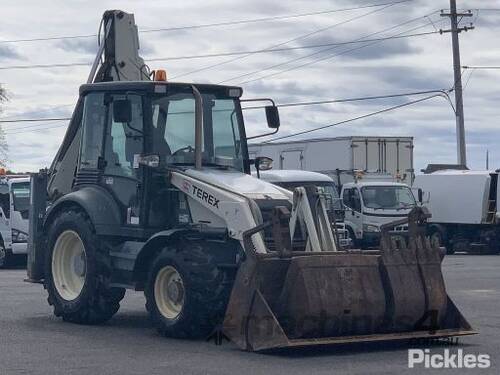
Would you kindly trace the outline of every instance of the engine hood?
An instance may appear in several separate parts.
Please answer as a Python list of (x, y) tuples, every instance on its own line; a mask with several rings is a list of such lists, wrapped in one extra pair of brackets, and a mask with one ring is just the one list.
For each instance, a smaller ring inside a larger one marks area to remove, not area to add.
[(284, 199), (291, 200), (293, 196), (291, 192), (272, 184), (252, 176), (236, 171), (231, 170), (211, 169), (208, 168), (200, 170), (190, 169), (184, 171), (185, 174), (199, 180), (219, 187), (226, 190), (241, 194), (252, 199)]

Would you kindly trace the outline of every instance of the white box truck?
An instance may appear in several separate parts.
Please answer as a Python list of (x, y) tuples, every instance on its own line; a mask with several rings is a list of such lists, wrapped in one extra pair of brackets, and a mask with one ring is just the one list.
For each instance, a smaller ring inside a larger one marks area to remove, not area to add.
[(500, 253), (500, 214), (498, 210), (498, 203), (500, 198), (498, 186), (498, 179), (499, 171), (490, 171), (456, 170), (448, 169), (435, 171), (415, 176), (414, 187), (421, 189), (424, 202), (432, 215), (428, 222), (431, 239), (447, 248), (447, 253), (451, 254), (457, 251), (477, 253)]
[(273, 169), (289, 169), (313, 171), (329, 175), (337, 181), (340, 185), (354, 180), (355, 171), (363, 171), (370, 175), (375, 174), (379, 178), (386, 176), (395, 181), (411, 184), (414, 173), (413, 164), (413, 137), (391, 137), (371, 136), (367, 137), (353, 136), (346, 137), (322, 138), (298, 141), (249, 144), (249, 153), (251, 158), (258, 156), (267, 156), (274, 160)]
[[(413, 178), (413, 137), (361, 137), (352, 136), (277, 143), (266, 143), (249, 145), (250, 157), (265, 156), (274, 160), (273, 169), (298, 169), (323, 173), (333, 178), (342, 189), (341, 196), (346, 207), (345, 224), (356, 247), (368, 248), (378, 246), (381, 237), (380, 226), (406, 216), (416, 203), (415, 199), (409, 187)], [(395, 227), (396, 232), (404, 238), (407, 234), (407, 225)]]
[(8, 264), (10, 260), (16, 257), (24, 257), (27, 253), (28, 228), (30, 200), (30, 178), (26, 176), (10, 175), (5, 175), (0, 177), (0, 268)]

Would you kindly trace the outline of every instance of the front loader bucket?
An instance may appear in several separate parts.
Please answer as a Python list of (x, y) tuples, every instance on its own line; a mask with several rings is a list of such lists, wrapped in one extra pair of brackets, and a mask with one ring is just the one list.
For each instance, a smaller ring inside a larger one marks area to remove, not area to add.
[(239, 268), (226, 313), (223, 327), (225, 335), (242, 349), (254, 351), (285, 347), (415, 339), (431, 339), (467, 335), (475, 333), (447, 295), (441, 271), (440, 249), (433, 247), (419, 235), (410, 239), (410, 247), (396, 247), (393, 241), (387, 241), (380, 251), (295, 252), (271, 254), (254, 254), (248, 257)]

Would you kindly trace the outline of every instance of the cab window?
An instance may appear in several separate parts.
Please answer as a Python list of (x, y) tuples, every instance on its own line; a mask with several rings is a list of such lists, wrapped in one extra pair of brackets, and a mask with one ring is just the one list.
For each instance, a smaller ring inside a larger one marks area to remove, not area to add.
[(102, 154), (102, 139), (106, 117), (106, 108), (104, 102), (104, 93), (89, 93), (85, 98), (84, 104), (83, 123), (83, 136), (81, 146), (80, 169), (97, 169), (99, 158)]
[[(141, 155), (143, 147), (143, 124), (142, 101), (141, 96), (135, 95), (114, 95), (109, 110), (109, 125), (106, 136), (105, 157), (106, 161), (105, 174), (115, 176), (135, 177), (134, 160), (135, 155)], [(113, 102), (117, 100), (122, 100), (127, 99), (131, 104), (131, 119), (130, 123), (118, 122), (113, 118)]]
[(5, 216), (5, 218), (9, 219), (10, 217), (10, 200), (9, 189), (7, 185), (6, 184), (2, 184), (1, 186), (0, 184), (0, 206), (2, 209)]
[(361, 212), (361, 200), (359, 192), (357, 188), (348, 188), (350, 189), (345, 189), (343, 193), (343, 201), (345, 205), (355, 211), (360, 212)]

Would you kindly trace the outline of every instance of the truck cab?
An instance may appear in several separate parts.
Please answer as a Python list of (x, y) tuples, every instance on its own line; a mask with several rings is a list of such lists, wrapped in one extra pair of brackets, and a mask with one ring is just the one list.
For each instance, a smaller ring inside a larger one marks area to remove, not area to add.
[[(357, 246), (364, 248), (368, 248), (378, 246), (381, 238), (381, 225), (406, 217), (409, 213), (416, 205), (416, 201), (411, 190), (406, 184), (393, 182), (358, 181), (344, 184), (341, 191), (341, 197), (346, 208), (345, 223), (351, 237)], [(403, 237), (407, 236), (408, 229), (407, 225), (400, 225), (393, 230)]]
[(15, 176), (6, 176), (0, 179), (0, 267), (6, 265), (12, 257), (26, 255), (27, 251), (29, 208), (30, 202), (30, 181), (29, 177), (23, 176), (19, 177)]
[[(339, 195), (339, 190), (333, 179), (326, 175), (320, 173), (300, 170), (272, 170), (268, 171), (261, 171), (259, 175), (261, 179), (284, 188), (293, 192), (298, 187), (309, 186), (313, 186), (326, 195), (327, 208), (339, 244), (341, 248), (347, 248), (351, 247), (352, 241), (347, 230), (344, 222), (345, 208)], [(257, 176), (256, 172), (252, 172), (253, 176)]]

